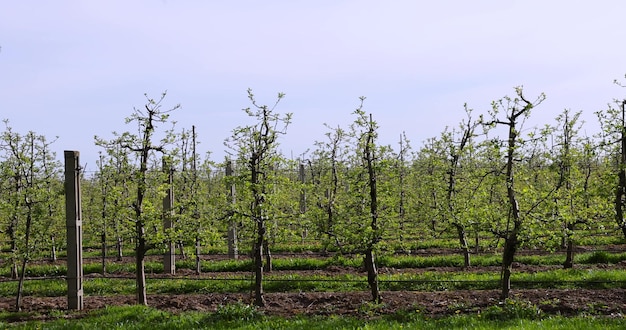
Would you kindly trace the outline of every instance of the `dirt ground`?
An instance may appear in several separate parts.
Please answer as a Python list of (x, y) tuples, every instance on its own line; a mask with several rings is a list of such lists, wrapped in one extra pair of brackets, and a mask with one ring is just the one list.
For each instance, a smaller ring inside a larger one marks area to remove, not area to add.
[[(418, 311), (428, 317), (438, 317), (455, 314), (475, 314), (498, 303), (499, 290), (458, 290), (437, 292), (411, 292), (407, 291), (383, 292), (383, 305), (375, 310), (375, 315), (392, 313), (404, 310)], [(596, 290), (542, 290), (515, 290), (512, 294), (515, 298), (534, 303), (546, 313), (568, 316), (583, 314), (583, 313), (619, 317), (626, 311), (626, 289)], [(372, 317), (371, 310), (366, 307), (370, 297), (369, 292), (331, 293), (305, 292), (307, 293), (266, 293), (266, 307), (259, 309), (266, 315), (289, 317), (300, 315), (348, 315), (362, 317)], [(194, 311), (207, 312), (215, 311), (219, 305), (240, 302), (247, 303), (251, 302), (251, 296), (247, 294), (187, 294), (183, 295), (148, 295), (148, 304), (153, 307), (170, 312)], [(66, 297), (25, 297), (23, 311), (32, 313), (17, 313), (15, 321), (22, 321), (33, 318), (48, 319), (52, 311), (67, 309)], [(131, 295), (124, 296), (88, 296), (84, 298), (85, 312), (101, 309), (106, 306), (135, 304), (135, 297)], [(14, 303), (14, 298), (0, 298), (0, 310), (11, 310)], [(81, 317), (79, 312), (72, 317)]]
[[(417, 311), (429, 317), (439, 317), (456, 314), (476, 314), (500, 302), (498, 290), (456, 290), (432, 292), (400, 291), (382, 291), (382, 306), (367, 305), (371, 297), (369, 292), (312, 292), (290, 293), (265, 293), (266, 306), (259, 309), (266, 315), (289, 317), (300, 315), (348, 315), (362, 317), (369, 317), (380, 314), (390, 314), (400, 311)], [(510, 297), (523, 301), (529, 301), (537, 306), (545, 313), (569, 316), (584, 314), (602, 315), (620, 317), (626, 313), (626, 289), (535, 289), (519, 290), (513, 289)], [(148, 295), (148, 304), (158, 309), (176, 313), (186, 311), (210, 312), (227, 303), (252, 303), (252, 294), (230, 293), (208, 294)], [(67, 309), (67, 297), (24, 297), (22, 313), (16, 313), (14, 321), (51, 318), (61, 310)], [(70, 317), (79, 317), (83, 313), (101, 309), (107, 306), (135, 304), (135, 295), (124, 295), (120, 296), (84, 296), (84, 312), (72, 313)], [(348, 273), (363, 273), (362, 269), (332, 266), (323, 270), (307, 271), (283, 271), (279, 273), (303, 273), (329, 276)], [(381, 274), (433, 271), (461, 271), (455, 267), (443, 267), (399, 270), (384, 267), (379, 270)], [(562, 266), (537, 266), (514, 263), (515, 271), (531, 273), (559, 268)], [(610, 265), (603, 264), (579, 266), (575, 268), (605, 268), (626, 270), (626, 262)], [(0, 310), (14, 310), (15, 297), (0, 297)], [(500, 267), (471, 267), (462, 271), (470, 272), (498, 271)], [(189, 277), (196, 276), (191, 270), (179, 269), (176, 276)], [(110, 274), (107, 276), (132, 276), (132, 274)], [(163, 274), (150, 274), (150, 277), (168, 277)], [(96, 273), (87, 277), (100, 277)], [(242, 275), (238, 273), (226, 273), (230, 275)]]

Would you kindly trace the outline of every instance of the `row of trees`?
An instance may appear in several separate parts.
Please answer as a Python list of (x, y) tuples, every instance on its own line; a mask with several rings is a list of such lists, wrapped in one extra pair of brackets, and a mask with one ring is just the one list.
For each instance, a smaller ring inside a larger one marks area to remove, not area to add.
[[(0, 231), (6, 243), (2, 245), (2, 249), (8, 249), (10, 253), (9, 263), (12, 278), (19, 279), (16, 303), (17, 308), (21, 308), (24, 281), (26, 274), (26, 268), (34, 253), (43, 245), (51, 244), (53, 248), (58, 240), (54, 233), (64, 233), (64, 209), (62, 171), (61, 164), (57, 161), (54, 152), (50, 150), (52, 142), (48, 141), (44, 136), (31, 132), (24, 134), (14, 132), (5, 120), (5, 128), (0, 141), (0, 187), (2, 194), (0, 201), (1, 226)], [(52, 248), (52, 258), (56, 258), (56, 250)]]
[[(287, 159), (278, 152), (279, 136), (286, 134), (292, 115), (276, 113), (276, 107), (284, 96), (280, 93), (274, 106), (259, 105), (249, 89), (250, 108), (243, 109), (254, 124), (235, 128), (231, 137), (224, 140), (231, 157), (220, 163), (198, 154), (195, 128), (179, 130), (173, 126), (169, 116), (180, 107), (163, 108), (165, 93), (158, 99), (147, 98), (146, 106), (135, 109), (126, 122), (137, 126), (134, 130), (95, 140), (102, 150), (95, 173), (83, 179), (83, 216), (86, 241), (102, 245), (102, 272), (106, 272), (107, 246), (114, 243), (117, 257), (122, 258), (124, 244), (132, 242), (135, 253), (138, 304), (146, 304), (144, 259), (150, 248), (172, 253), (173, 247), (195, 246), (196, 270), (199, 274), (201, 246), (227, 244), (230, 256), (236, 257), (241, 246), (250, 251), (254, 261), (255, 303), (263, 306), (263, 273), (271, 270), (271, 246), (282, 239), (311, 238), (321, 242), (323, 252), (357, 253), (363, 256), (373, 301), (381, 301), (375, 255), (411, 247), (413, 234), (422, 231), (436, 236), (453, 232), (467, 267), (471, 265), (471, 233), (488, 233), (502, 250), (502, 298), (509, 296), (511, 267), (516, 252), (521, 246), (567, 247), (566, 267), (571, 267), (575, 241), (583, 230), (605, 228), (626, 233), (623, 216), (626, 200), (626, 133), (623, 102), (597, 113), (603, 130), (593, 137), (581, 136), (580, 112), (563, 111), (553, 122), (540, 128), (525, 129), (522, 125), (544, 98), (527, 99), (521, 88), (515, 88), (515, 95), (493, 102), (491, 110), (477, 117), (466, 107), (466, 118), (414, 151), (404, 134), (400, 134), (398, 149), (378, 143), (378, 124), (364, 109), (365, 98), (361, 98), (352, 123), (346, 127), (327, 125), (325, 137), (297, 160)], [(45, 138), (31, 133), (23, 136), (13, 132), (7, 123), (2, 137), (1, 182), (6, 196), (0, 202), (3, 240), (10, 251), (15, 278), (23, 274), (33, 252), (45, 248), (53, 251), (64, 242), (52, 234), (63, 227), (61, 167)], [(474, 247), (481, 245), (476, 234)]]

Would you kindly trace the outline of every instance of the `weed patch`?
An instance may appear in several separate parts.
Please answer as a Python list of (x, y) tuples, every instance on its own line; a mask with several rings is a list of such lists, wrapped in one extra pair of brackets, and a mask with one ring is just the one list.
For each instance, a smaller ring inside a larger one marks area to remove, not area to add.
[(501, 302), (497, 305), (491, 306), (484, 310), (481, 315), (484, 319), (489, 320), (504, 321), (514, 319), (522, 319), (533, 320), (541, 318), (542, 314), (540, 309), (530, 302), (516, 299), (507, 299)]

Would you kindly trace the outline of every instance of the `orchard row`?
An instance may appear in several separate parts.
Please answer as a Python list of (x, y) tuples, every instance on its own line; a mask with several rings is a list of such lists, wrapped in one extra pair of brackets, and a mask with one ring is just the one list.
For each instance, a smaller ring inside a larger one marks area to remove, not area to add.
[[(365, 112), (362, 98), (351, 125), (343, 128), (330, 125), (310, 153), (294, 161), (277, 152), (281, 136), (288, 134), (291, 115), (275, 112), (282, 93), (274, 106), (259, 105), (249, 90), (251, 106), (244, 111), (255, 123), (235, 128), (225, 143), (231, 151), (231, 158), (219, 162), (196, 153), (196, 129), (156, 131), (170, 122), (178, 107), (163, 109), (165, 94), (133, 112), (126, 123), (137, 126), (107, 139), (97, 137), (95, 143), (102, 151), (95, 173), (81, 179), (84, 245), (104, 247), (115, 246), (120, 257), (125, 244), (132, 244), (140, 273), (149, 250), (169, 251), (175, 246), (194, 247), (197, 257), (207, 248), (224, 249), (234, 258), (244, 250), (255, 259), (256, 304), (263, 305), (262, 275), (270, 268), (272, 245), (300, 240), (314, 241), (321, 252), (356, 253), (363, 255), (373, 300), (378, 300), (376, 255), (410, 249), (426, 237), (454, 236), (467, 266), (471, 265), (472, 248), (500, 248), (503, 255), (503, 299), (509, 295), (507, 283), (516, 249), (523, 247), (539, 247), (549, 250), (564, 248), (568, 251), (564, 267), (572, 267), (574, 245), (588, 233), (600, 231), (620, 237), (626, 236), (624, 213), (626, 198), (626, 132), (623, 102), (597, 113), (602, 131), (593, 137), (581, 136), (580, 112), (565, 111), (541, 128), (525, 129), (522, 125), (544, 98), (527, 99), (521, 88), (515, 88), (515, 95), (494, 102), (491, 111), (477, 115), (468, 109), (458, 125), (428, 140), (416, 150), (399, 131), (399, 149), (377, 143), (378, 126), (373, 116)], [(43, 251), (54, 251), (65, 244), (63, 170), (52, 149), (53, 143), (34, 133), (14, 133), (7, 120), (0, 144), (0, 182), (3, 194), (0, 204), (0, 239), (3, 251), (9, 253), (15, 278)], [(145, 304), (145, 276), (137, 276), (138, 302)]]

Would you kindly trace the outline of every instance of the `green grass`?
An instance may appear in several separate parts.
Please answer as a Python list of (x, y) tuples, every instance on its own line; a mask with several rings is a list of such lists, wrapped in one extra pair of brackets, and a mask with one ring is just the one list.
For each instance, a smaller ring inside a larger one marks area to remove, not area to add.
[[(390, 250), (416, 250), (434, 248), (458, 248), (458, 240), (455, 233), (450, 232), (438, 237), (429, 236), (430, 230), (425, 228), (407, 228), (404, 239), (400, 240), (394, 232), (390, 232), (384, 239)], [(316, 239), (301, 240), (297, 239), (288, 239), (274, 242), (271, 249), (275, 253), (285, 253), (320, 252), (323, 248), (322, 243)], [(576, 244), (590, 246), (621, 244), (625, 243), (624, 238), (609, 231), (579, 231)], [(83, 242), (84, 250), (82, 255), (86, 258), (99, 258), (101, 254), (99, 237), (95, 240), (85, 235)], [(227, 247), (224, 241), (213, 241), (211, 245), (202, 247), (201, 254), (227, 254)], [(481, 249), (494, 249), (497, 242), (490, 233), (481, 232), (479, 244)], [(5, 244), (0, 247), (0, 260), (10, 255), (10, 247)], [(133, 256), (134, 252), (131, 243), (125, 242), (123, 256)], [(43, 259), (49, 256), (50, 250), (41, 250), (32, 254), (33, 257)], [(189, 256), (194, 254), (194, 242), (185, 242), (185, 251)], [(250, 241), (241, 244), (240, 252), (242, 255), (251, 252), (244, 247), (251, 246)], [(159, 249), (148, 250), (148, 255), (158, 255), (164, 253)], [(66, 250), (60, 249), (56, 252), (59, 258), (66, 256)], [(111, 245), (107, 252), (110, 257), (117, 253)], [(473, 244), (474, 231), (469, 239)], [(611, 227), (613, 223), (606, 223), (607, 228)], [(335, 251), (332, 245), (329, 250)]]
[[(67, 268), (64, 264), (60, 264), (47, 264), (27, 265), (26, 270), (26, 277), (35, 277), (58, 276), (65, 276), (67, 272)], [(9, 267), (10, 266), (6, 265), (0, 268), (0, 277), (10, 277), (11, 272)]]
[[(379, 267), (387, 267), (399, 269), (406, 268), (417, 268), (440, 267), (462, 267), (464, 263), (463, 256), (459, 254), (455, 254), (453, 255), (416, 256), (411, 255), (407, 256), (385, 256), (379, 257), (377, 261)], [(472, 257), (471, 261), (473, 266), (495, 266), (501, 264), (501, 256), (495, 255), (480, 255)]]
[[(210, 261), (202, 260), (200, 264), (201, 264), (201, 272), (227, 272), (252, 271), (252, 260), (248, 259), (239, 259), (237, 260), (228, 260)], [(195, 261), (190, 259), (182, 260), (176, 261), (176, 267), (179, 269), (185, 269), (196, 270)]]
[[(63, 279), (46, 279), (44, 280), (33, 280), (25, 281), (23, 292), (24, 296), (44, 296), (55, 297), (67, 295), (67, 282)], [(0, 282), (0, 296), (7, 297), (16, 296), (17, 293), (18, 281), (11, 281), (9, 282)]]
[[(459, 254), (425, 256), (421, 255), (386, 255), (378, 258), (378, 266), (398, 269), (409, 268), (450, 267), (463, 267), (463, 257)], [(305, 257), (281, 258), (274, 258), (273, 263), (274, 270), (321, 270), (333, 266), (352, 267), (356, 268), (361, 267), (362, 261), (360, 256), (337, 256), (329, 258), (309, 258)], [(252, 261), (248, 258), (236, 260), (201, 261), (201, 271), (206, 273), (211, 272), (243, 272), (252, 270)], [(626, 261), (626, 252), (618, 253), (611, 253), (603, 251), (590, 252), (575, 254), (574, 264), (581, 265), (606, 264), (615, 264)], [(30, 277), (45, 277), (62, 276), (66, 274), (66, 266), (62, 263), (41, 263), (28, 265), (26, 275)], [(566, 257), (561, 252), (543, 255), (518, 255), (514, 261), (529, 265), (561, 265)], [(473, 266), (499, 266), (501, 262), (501, 254), (491, 254), (471, 255), (471, 262)], [(107, 263), (107, 273), (113, 274), (120, 273), (134, 273), (135, 269), (134, 263), (121, 263), (112, 261)], [(147, 261), (145, 265), (147, 274), (158, 274), (163, 272), (163, 264), (159, 261)], [(88, 262), (84, 266), (84, 274), (101, 273), (102, 269), (101, 262)], [(195, 261), (191, 258), (176, 261), (177, 269), (195, 269)], [(10, 266), (6, 264), (0, 268), (0, 277), (10, 277)]]
[[(148, 292), (152, 294), (171, 294), (225, 292), (248, 292), (252, 284), (252, 262), (249, 258), (238, 260), (202, 261), (203, 276), (211, 276), (217, 279), (181, 279), (150, 279), (151, 274), (163, 273), (163, 264), (158, 261), (146, 261), (146, 272), (148, 276)], [(396, 291), (405, 290), (421, 290), (428, 291), (470, 289), (499, 289), (500, 271), (468, 272), (455, 271), (423, 271), (418, 274), (410, 273), (381, 274), (379, 278), (382, 290)], [(626, 274), (623, 270), (588, 268), (561, 269), (557, 268), (530, 273), (518, 272), (514, 269), (512, 277), (513, 288), (586, 288), (593, 289), (626, 288)], [(296, 291), (360, 291), (368, 289), (364, 273), (341, 274), (337, 275), (266, 273), (264, 287), (267, 292)], [(274, 258), (273, 265), (275, 271), (301, 270), (323, 270), (335, 266), (360, 269), (363, 259), (359, 256), (337, 256), (329, 258)], [(384, 256), (379, 258), (377, 265), (394, 269), (439, 267), (443, 266), (460, 267), (464, 261), (460, 255), (437, 255), (433, 256)], [(84, 291), (86, 295), (134, 294), (134, 279), (91, 278), (84, 281)], [(52, 278), (41, 280), (26, 280), (24, 290), (25, 296), (62, 296), (66, 294), (66, 284), (63, 279)], [(575, 264), (613, 264), (626, 260), (626, 253), (596, 252), (576, 254)], [(65, 265), (41, 263), (27, 267), (27, 275), (34, 277), (56, 277), (65, 275)], [(519, 262), (532, 265), (561, 265), (563, 255), (550, 254), (541, 256), (520, 256), (515, 259)], [(107, 264), (107, 273), (112, 274), (120, 273), (132, 276), (134, 272), (134, 263), (114, 263)], [(499, 266), (500, 255), (473, 255), (472, 264), (479, 266)], [(17, 293), (17, 281), (0, 282), (0, 296), (10, 297)], [(84, 274), (101, 273), (100, 263), (91, 263), (84, 266)], [(192, 259), (177, 261), (177, 269), (196, 269)], [(0, 275), (8, 277), (9, 267), (0, 267)], [(221, 272), (242, 272), (236, 275), (219, 274)]]
[[(456, 272), (427, 271), (419, 273), (380, 274), (379, 278), (381, 289), (387, 291), (417, 290), (422, 291), (459, 290), (482, 290), (499, 288), (500, 272)], [(536, 288), (541, 289), (555, 288), (560, 289), (588, 288), (594, 289), (626, 288), (626, 272), (619, 269), (556, 269), (532, 273), (512, 272), (512, 289)], [(334, 292), (367, 290), (367, 278), (363, 273), (330, 275), (314, 274), (291, 274), (267, 273), (264, 277), (264, 291), (269, 292)], [(252, 286), (252, 273), (245, 273), (236, 275), (226, 276), (215, 275), (217, 278), (177, 278), (169, 279), (147, 278), (148, 294), (183, 294), (221, 292), (248, 292)], [(91, 278), (84, 281), (84, 294), (89, 295), (102, 295), (135, 294), (135, 278)], [(67, 286), (64, 280), (60, 279), (26, 280), (24, 290), (25, 296), (61, 296), (66, 295)], [(17, 281), (0, 282), (0, 296), (15, 296), (17, 289)]]
[[(460, 253), (456, 254), (427, 256), (385, 256), (378, 258), (379, 267), (404, 268), (451, 267), (462, 267), (464, 262), (463, 257)], [(626, 252), (620, 253), (611, 253), (603, 251), (597, 251), (593, 252), (574, 254), (574, 264), (581, 265), (606, 264), (616, 264), (626, 260)], [(565, 255), (561, 253), (552, 253), (544, 255), (519, 255), (515, 257), (515, 261), (527, 265), (542, 265), (547, 266), (562, 265), (565, 259)], [(474, 266), (501, 266), (502, 256), (499, 254), (483, 254), (481, 255), (471, 255), (471, 264)]]
[(588, 253), (577, 255), (574, 259), (575, 263), (586, 264), (615, 264), (626, 260), (626, 252), (622, 253), (611, 253), (604, 251), (595, 251), (597, 252)]
[[(324, 269), (330, 266), (360, 267), (362, 262), (362, 257), (351, 258), (340, 256), (324, 259), (316, 258), (274, 258), (272, 264), (274, 270), (317, 270)], [(247, 259), (210, 261), (204, 260), (201, 261), (201, 272), (206, 273), (231, 272), (247, 272), (252, 270), (253, 263), (251, 259)], [(120, 263), (112, 262), (107, 264), (107, 273), (111, 274), (122, 273), (134, 273), (135, 269), (134, 263)], [(158, 274), (163, 272), (163, 263), (155, 261), (149, 261), (145, 263), (146, 273), (153, 273)], [(190, 259), (176, 260), (176, 269), (184, 269), (195, 270), (195, 260)], [(100, 263), (90, 263), (84, 265), (83, 269), (85, 274), (96, 273), (101, 273), (102, 267)], [(43, 272), (36, 269), (43, 266), (37, 265), (33, 267), (32, 273)], [(65, 274), (65, 266), (58, 266), (63, 271), (62, 274)]]
[[(379, 267), (389, 267), (398, 269), (409, 268), (450, 267), (463, 267), (463, 257), (459, 254), (425, 256), (419, 255), (385, 255), (378, 258), (377, 262)], [(362, 259), (360, 255), (348, 256), (337, 255), (329, 258), (311, 258), (303, 257), (273, 258), (273, 266), (275, 270), (319, 270), (334, 266), (353, 267), (357, 268), (362, 266)], [(248, 257), (239, 260), (201, 261), (201, 272), (227, 272), (248, 271), (252, 269), (252, 262)], [(626, 260), (626, 252), (618, 253), (611, 253), (603, 251), (576, 254), (574, 263), (580, 265), (607, 264), (615, 264)], [(63, 276), (66, 272), (66, 267), (63, 262), (43, 263), (28, 265), (26, 275), (30, 277)], [(545, 255), (519, 255), (515, 258), (516, 262), (529, 265), (561, 265), (565, 258), (563, 254), (552, 253)], [(483, 254), (481, 255), (472, 255), (471, 261), (473, 266), (499, 266), (501, 262), (501, 254)], [(107, 273), (133, 273), (135, 269), (135, 263), (107, 262)], [(157, 274), (163, 272), (163, 264), (159, 261), (145, 261), (145, 269), (148, 274), (153, 273)], [(84, 274), (100, 273), (102, 269), (101, 262), (91, 262), (83, 264)], [(189, 258), (176, 260), (177, 269), (195, 269), (195, 261)], [(10, 277), (10, 267), (6, 265), (0, 268), (0, 277)]]
[(239, 303), (217, 307), (217, 311), (210, 313), (186, 312), (175, 314), (142, 306), (121, 306), (111, 307), (85, 314), (78, 318), (66, 319), (62, 310), (49, 315), (54, 320), (46, 321), (31, 321), (24, 323), (10, 323), (28, 317), (28, 315), (9, 315), (5, 312), (0, 312), (0, 328), (23, 329), (147, 329), (153, 330), (164, 329), (335, 329), (511, 329), (624, 329), (625, 318), (585, 317), (568, 318), (556, 316), (546, 316), (540, 317), (523, 313), (519, 314), (497, 308), (475, 315), (459, 315), (432, 319), (415, 312), (401, 312), (391, 315), (368, 317), (318, 316), (311, 317), (297, 316), (291, 318), (269, 317), (253, 307)]

